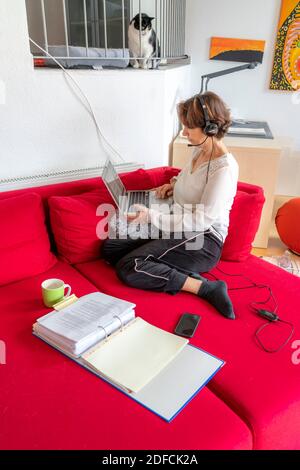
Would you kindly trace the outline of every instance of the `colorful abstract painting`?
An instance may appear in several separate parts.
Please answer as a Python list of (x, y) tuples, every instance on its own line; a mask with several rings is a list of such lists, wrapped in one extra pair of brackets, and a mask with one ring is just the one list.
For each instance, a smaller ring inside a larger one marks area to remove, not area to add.
[(244, 62), (255, 62), (262, 63), (265, 45), (265, 41), (257, 40), (238, 39), (230, 38), (212, 37), (211, 42), (210, 55), (210, 59), (215, 60), (231, 61)]
[(282, 0), (282, 5), (279, 23), (272, 75), (271, 79), (270, 88), (274, 90), (290, 90), (292, 91), (300, 89), (300, 1), (296, 0)]

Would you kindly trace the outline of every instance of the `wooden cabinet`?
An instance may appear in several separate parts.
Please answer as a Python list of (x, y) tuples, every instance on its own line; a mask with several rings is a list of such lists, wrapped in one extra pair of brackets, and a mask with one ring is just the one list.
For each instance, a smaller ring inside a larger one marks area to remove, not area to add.
[[(253, 244), (254, 247), (267, 248), (272, 217), (275, 193), (277, 183), (280, 159), (282, 152), (282, 147), (279, 139), (270, 140), (265, 139), (230, 137), (226, 137), (224, 141), (229, 151), (233, 154), (239, 165), (239, 181), (246, 182), (263, 187), (266, 200), (263, 210), (259, 228)], [(172, 166), (182, 168), (193, 150), (193, 148), (187, 146), (188, 140), (179, 134), (173, 144), (173, 153)]]

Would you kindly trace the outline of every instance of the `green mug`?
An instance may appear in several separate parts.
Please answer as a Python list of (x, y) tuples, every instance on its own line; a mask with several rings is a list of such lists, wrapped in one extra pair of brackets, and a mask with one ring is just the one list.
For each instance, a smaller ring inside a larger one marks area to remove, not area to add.
[[(46, 307), (51, 307), (58, 302), (70, 296), (71, 292), (71, 287), (69, 284), (65, 284), (62, 280), (56, 279), (47, 279), (41, 284), (43, 301)], [(68, 290), (65, 296), (65, 291), (66, 287)]]

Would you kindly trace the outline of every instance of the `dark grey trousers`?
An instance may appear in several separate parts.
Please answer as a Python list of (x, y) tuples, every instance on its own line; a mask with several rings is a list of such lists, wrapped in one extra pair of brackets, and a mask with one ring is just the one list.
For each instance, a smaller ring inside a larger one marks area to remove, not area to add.
[[(108, 263), (116, 267), (116, 271), (119, 278), (125, 283), (130, 286), (146, 290), (150, 290), (175, 294), (181, 290), (188, 276), (206, 272), (212, 269), (218, 262), (221, 256), (223, 244), (215, 235), (210, 232), (204, 232), (204, 234), (189, 234), (188, 238), (179, 239), (175, 239), (173, 234), (172, 239), (163, 239), (161, 238), (152, 240), (146, 239), (106, 239), (102, 247), (102, 256)], [(187, 249), (189, 243), (196, 242), (196, 237), (193, 241), (188, 242), (192, 237), (197, 235), (202, 237), (202, 248), (197, 250), (193, 249)]]

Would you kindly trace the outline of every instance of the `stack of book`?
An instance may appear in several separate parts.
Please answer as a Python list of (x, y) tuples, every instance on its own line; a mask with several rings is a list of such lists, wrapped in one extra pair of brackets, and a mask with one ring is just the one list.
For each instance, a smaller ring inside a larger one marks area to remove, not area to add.
[(79, 298), (75, 303), (58, 312), (54, 311), (38, 319), (33, 328), (35, 333), (42, 338), (58, 346), (65, 352), (78, 357), (86, 350), (131, 321), (135, 316), (135, 304), (97, 292)]

